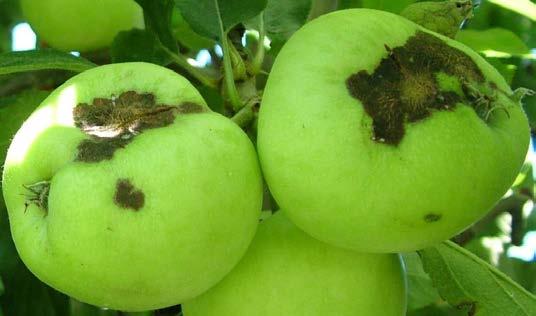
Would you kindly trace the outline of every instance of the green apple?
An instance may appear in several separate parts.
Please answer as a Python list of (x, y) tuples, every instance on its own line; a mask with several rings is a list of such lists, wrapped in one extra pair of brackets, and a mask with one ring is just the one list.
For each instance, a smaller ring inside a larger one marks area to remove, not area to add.
[(88, 1), (53, 0), (20, 0), (23, 15), (40, 38), (53, 48), (68, 51), (79, 51), (84, 52), (97, 50), (109, 46), (118, 32), (136, 28), (144, 28), (143, 10), (134, 0), (110, 0)]
[(225, 276), (244, 254), (256, 231), (262, 200), (262, 181), (254, 147), (240, 128), (230, 120), (209, 110), (199, 93), (185, 78), (163, 67), (145, 63), (125, 63), (97, 67), (73, 77), (47, 97), (16, 134), (7, 155), (3, 177), (3, 191), (14, 241), (21, 258), (31, 271), (45, 283), (83, 302), (120, 310), (136, 311), (147, 310), (178, 304), (207, 290)]
[(520, 104), (520, 93), (514, 93), (497, 71), (476, 53), (462, 44), (423, 28), (399, 16), (385, 12), (366, 9), (353, 9), (331, 13), (313, 21), (294, 34), (277, 57), (265, 89), (258, 122), (258, 151), (262, 169), (271, 192), (282, 209), (297, 226), (318, 239), (341, 247), (370, 252), (398, 252), (419, 249), (450, 238), (483, 216), (507, 190), (516, 177), (526, 154), (529, 141), (529, 126)]
[(182, 305), (184, 316), (270, 316), (274, 315), (313, 316), (335, 315), (340, 316), (403, 316), (406, 312), (406, 286), (400, 256), (392, 254), (375, 254), (361, 253), (331, 246), (312, 238), (297, 228), (279, 212), (262, 222), (254, 239), (244, 258), (219, 284), (200, 296)]

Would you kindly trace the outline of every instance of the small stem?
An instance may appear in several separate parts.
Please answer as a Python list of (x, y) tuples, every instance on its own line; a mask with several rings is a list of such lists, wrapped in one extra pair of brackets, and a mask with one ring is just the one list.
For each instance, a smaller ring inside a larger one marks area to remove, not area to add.
[(261, 70), (265, 55), (265, 49), (264, 42), (266, 34), (265, 30), (264, 19), (264, 13), (259, 16), (260, 23), (259, 30), (259, 40), (256, 53), (252, 62), (251, 69), (251, 74), (254, 75), (258, 74), (260, 70)]
[(183, 56), (175, 53), (166, 47), (162, 45), (162, 49), (172, 58), (173, 62), (179, 66), (184, 69), (196, 79), (198, 80), (203, 84), (209, 87), (217, 88), (217, 80), (216, 80), (205, 73), (200, 69), (189, 64), (186, 58)]
[(231, 119), (235, 123), (242, 128), (244, 128), (248, 127), (255, 118), (255, 108), (259, 103), (259, 99), (255, 98), (247, 102), (247, 104), (234, 115)]
[(235, 83), (234, 78), (232, 67), (230, 52), (229, 43), (227, 37), (227, 32), (224, 32), (222, 39), (221, 38), (222, 44), (223, 55), (224, 75), (225, 85), (226, 85), (228, 96), (232, 106), (235, 111), (239, 111), (242, 107), (242, 103), (239, 96)]

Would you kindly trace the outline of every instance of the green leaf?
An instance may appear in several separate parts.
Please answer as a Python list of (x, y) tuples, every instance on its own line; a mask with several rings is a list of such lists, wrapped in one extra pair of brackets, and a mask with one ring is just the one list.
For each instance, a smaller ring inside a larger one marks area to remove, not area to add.
[(365, 8), (368, 8), (381, 10), (396, 13), (400, 13), (404, 8), (413, 3), (418, 1), (414, 0), (401, 0), (397, 1), (387, 0), (363, 0), (361, 5)]
[(517, 70), (517, 69), (516, 65), (510, 64), (510, 59), (501, 57), (485, 57), (486, 61), (492, 65), (503, 77), (509, 85), (512, 85), (513, 80)]
[(282, 38), (286, 40), (306, 22), (311, 9), (312, 1), (310, 0), (268, 0), (266, 8), (263, 12), (266, 32), (270, 38)]
[(459, 31), (456, 37), (456, 40), (463, 43), (478, 52), (492, 51), (507, 56), (517, 56), (524, 55), (529, 53), (529, 49), (517, 35), (511, 31), (501, 28), (494, 28), (480, 31), (478, 30), (463, 30)]
[(266, 6), (266, 0), (251, 0), (247, 1), (237, 0), (177, 0), (177, 5), (186, 21), (188, 22), (192, 29), (201, 35), (211, 38), (221, 38), (220, 23), (223, 27), (224, 31), (227, 31), (238, 23), (246, 21), (259, 14)]
[[(529, 47), (536, 47), (536, 32), (534, 32), (535, 22), (524, 16), (516, 13), (489, 1), (480, 1), (480, 5), (475, 8), (475, 13), (473, 19), (469, 20), (466, 26), (471, 29), (476, 29), (483, 30), (495, 27), (498, 27), (510, 30), (520, 37)], [(515, 1), (507, 0), (514, 3)]]
[(132, 30), (120, 32), (114, 39), (110, 51), (113, 63), (141, 61), (162, 65), (167, 65), (171, 60), (168, 53), (163, 50), (162, 44), (153, 32), (137, 29), (132, 29)]
[(510, 0), (487, 0), (490, 2), (502, 7), (503, 8), (515, 12), (528, 18), (536, 22), (536, 3), (531, 2), (530, 0), (518, 0), (514, 1)]
[(12, 52), (0, 54), (0, 75), (4, 74), (47, 69), (56, 69), (67, 70), (77, 72), (82, 72), (93, 67), (97, 66), (84, 58), (74, 56), (68, 53), (61, 52), (47, 49), (48, 50), (36, 50), (16, 52)]
[(198, 34), (193, 30), (183, 17), (177, 7), (173, 12), (172, 25), (174, 37), (178, 40), (180, 44), (192, 50), (197, 51), (203, 49), (209, 49), (214, 47), (216, 43), (213, 39), (209, 39)]
[(172, 51), (176, 51), (178, 48), (177, 43), (173, 35), (172, 28), (172, 17), (174, 6), (174, 0), (135, 0), (143, 9), (145, 23), (147, 30), (155, 34), (156, 38), (165, 46)]
[(338, 8), (339, 10), (351, 8), (357, 8), (362, 6), (362, 0), (339, 0), (338, 3)]
[(440, 301), (440, 295), (434, 287), (430, 278), (423, 269), (421, 260), (417, 253), (407, 253), (402, 255), (405, 265), (408, 284), (408, 310), (414, 310), (422, 308), (436, 302)]
[(502, 254), (504, 255), (500, 257), (499, 264), (499, 269), (505, 273), (521, 285), (526, 289), (534, 294), (536, 291), (536, 264), (533, 262), (526, 262), (516, 258), (507, 257), (505, 253)]
[(43, 283), (30, 273), (20, 260), (18, 266), (10, 273), (2, 276), (5, 283), (5, 292), (3, 296), (0, 296), (0, 306), (2, 310), (6, 315), (26, 316), (60, 316), (69, 315), (69, 298), (65, 295), (54, 290)]
[(435, 286), (442, 297), (452, 305), (465, 310), (471, 315), (492, 316), (502, 316), (506, 315), (519, 316), (525, 316), (536, 315), (536, 297), (524, 289), (501, 272), (461, 247), (448, 241), (436, 246), (419, 251), (425, 271), (429, 274)]

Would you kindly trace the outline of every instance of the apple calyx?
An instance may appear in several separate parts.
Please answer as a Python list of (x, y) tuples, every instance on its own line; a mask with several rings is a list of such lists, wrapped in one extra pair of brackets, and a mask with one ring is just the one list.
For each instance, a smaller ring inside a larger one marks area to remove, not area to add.
[(29, 192), (24, 196), (26, 197), (25, 204), (25, 212), (31, 204), (35, 205), (46, 213), (48, 212), (48, 198), (50, 190), (50, 181), (41, 181), (36, 183), (22, 186)]
[(514, 90), (512, 95), (511, 98), (514, 102), (521, 102), (524, 97), (528, 96), (532, 96), (536, 95), (536, 91), (526, 88), (522, 87), (515, 90)]
[(115, 151), (128, 145), (135, 136), (147, 129), (162, 127), (172, 124), (177, 115), (205, 112), (205, 108), (198, 104), (190, 102), (184, 102), (179, 105), (156, 104), (155, 95), (151, 93), (140, 93), (133, 91), (125, 91), (117, 97), (113, 96), (109, 98), (95, 98), (91, 104), (81, 103), (74, 108), (73, 113), (76, 126), (90, 137), (81, 142), (78, 147), (77, 161), (88, 162), (97, 162), (111, 159)]
[(423, 31), (417, 31), (415, 35), (411, 36), (403, 46), (392, 48), (386, 45), (387, 56), (383, 58), (372, 73), (362, 70), (349, 76), (346, 81), (346, 86), (351, 96), (361, 101), (366, 112), (372, 119), (372, 140), (381, 143), (396, 146), (401, 142), (404, 136), (406, 123), (415, 123), (425, 119), (437, 111), (451, 111), (460, 103), (470, 105), (482, 120), (487, 122), (494, 109), (498, 108), (496, 94), (500, 91), (494, 83), (488, 83), (482, 72), (473, 60), (463, 52), (447, 44), (439, 38)]

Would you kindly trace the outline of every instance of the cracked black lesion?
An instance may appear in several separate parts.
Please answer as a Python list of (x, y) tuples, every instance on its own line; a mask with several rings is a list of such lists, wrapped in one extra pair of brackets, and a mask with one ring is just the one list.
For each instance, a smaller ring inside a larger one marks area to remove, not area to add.
[[(454, 109), (458, 103), (462, 102), (472, 106), (480, 117), (485, 120), (494, 100), (492, 93), (485, 93), (486, 97), (475, 94), (486, 81), (483, 73), (473, 60), (463, 52), (447, 44), (437, 37), (422, 31), (417, 31), (415, 35), (409, 38), (403, 46), (392, 48), (386, 45), (387, 57), (383, 58), (372, 73), (363, 70), (348, 77), (346, 81), (346, 86), (351, 96), (361, 101), (367, 114), (372, 118), (372, 139), (377, 142), (397, 146), (402, 140), (405, 134), (405, 125), (423, 120), (430, 116), (435, 111), (446, 111)], [(448, 91), (442, 88), (438, 76), (440, 74), (455, 80), (461, 88), (457, 91)], [(488, 83), (487, 90), (494, 90), (492, 86)]]
[(122, 208), (138, 211), (144, 206), (145, 202), (145, 194), (139, 189), (134, 186), (129, 179), (118, 179), (116, 185), (116, 189), (114, 197), (115, 204)]
[(427, 213), (423, 218), (426, 223), (433, 223), (441, 220), (442, 218), (442, 214), (436, 213)]
[(115, 151), (128, 145), (136, 136), (145, 130), (167, 126), (173, 123), (177, 115), (200, 113), (206, 111), (204, 106), (191, 102), (184, 102), (178, 105), (157, 104), (153, 93), (138, 93), (134, 91), (125, 91), (117, 97), (105, 98), (94, 98), (91, 104), (85, 103), (78, 104), (73, 111), (75, 125), (90, 137), (79, 144), (76, 161), (89, 162), (97, 162), (112, 159)]

